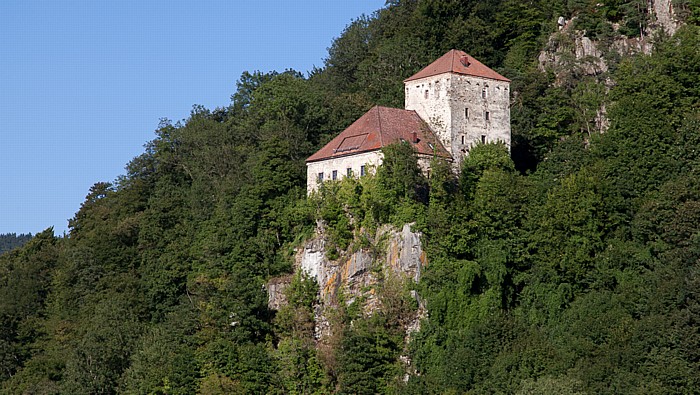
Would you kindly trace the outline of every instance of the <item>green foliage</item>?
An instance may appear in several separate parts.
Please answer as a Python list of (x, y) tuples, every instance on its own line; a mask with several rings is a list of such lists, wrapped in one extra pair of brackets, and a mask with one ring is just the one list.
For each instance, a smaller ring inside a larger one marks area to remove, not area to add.
[(317, 220), (322, 221), (329, 244), (327, 255), (330, 260), (338, 259), (339, 252), (347, 249), (353, 241), (361, 239), (361, 231), (371, 235), (380, 224), (393, 223), (398, 226), (419, 220), (425, 211), (425, 205), (427, 198), (427, 182), (418, 165), (415, 150), (408, 144), (398, 143), (383, 148), (383, 164), (376, 169), (376, 174), (368, 174), (359, 178), (346, 177), (338, 181), (324, 182), (311, 199), (315, 208)]
[(121, 378), (122, 393), (133, 394), (153, 393), (158, 394), (186, 394), (196, 392), (197, 383), (201, 367), (195, 357), (195, 344), (192, 344), (190, 336), (195, 332), (196, 318), (195, 311), (183, 305), (183, 310), (175, 312), (168, 316), (165, 325), (153, 327), (139, 339), (136, 350), (132, 355), (130, 365)]
[[(51, 228), (0, 257), (0, 393), (204, 393), (510, 393), (533, 394), (693, 393), (700, 387), (700, 247), (700, 136), (700, 62), (697, 1), (676, 1), (678, 14), (689, 22), (672, 37), (658, 37), (653, 53), (615, 61), (610, 74), (583, 78), (574, 64), (567, 73), (539, 72), (535, 60), (560, 15), (572, 17), (592, 36), (609, 39), (617, 33), (635, 37), (650, 21), (640, 1), (474, 1), (395, 0), (373, 15), (354, 20), (332, 45), (325, 66), (306, 77), (296, 71), (242, 73), (230, 106), (211, 110), (196, 105), (187, 119), (174, 124), (164, 119), (143, 154), (128, 163), (125, 175), (112, 182), (96, 182), (72, 220), (68, 236), (56, 239)], [(386, 147), (383, 164), (374, 175), (325, 183), (314, 197), (305, 198), (305, 159), (374, 104), (402, 106), (402, 80), (451, 48), (463, 48), (513, 80), (513, 145), (486, 144), (473, 147), (457, 177), (449, 161), (433, 157), (429, 179), (425, 179), (409, 144)], [(412, 223), (422, 234), (428, 263), (418, 284), (406, 284), (383, 272), (375, 291), (380, 310), (367, 316), (358, 301), (348, 306), (342, 296), (328, 339), (315, 339), (318, 284), (303, 274), (294, 275), (286, 292), (287, 306), (271, 312), (264, 286), (271, 277), (290, 277), (295, 250), (319, 221), (325, 226), (330, 258), (337, 258), (360, 246), (378, 246), (370, 236), (382, 225)], [(405, 345), (406, 325), (415, 319), (419, 299), (428, 316)], [(604, 104), (611, 126), (604, 135), (595, 134), (598, 112)], [(411, 359), (410, 367), (399, 362), (401, 354)]]
[(16, 374), (22, 367), (24, 363), (36, 353), (32, 344), (41, 338), (42, 332), (41, 319), (46, 315), (46, 299), (50, 289), (53, 271), (59, 253), (53, 233), (54, 229), (50, 228), (38, 234), (22, 248), (0, 256), (0, 323), (3, 329), (0, 335), (0, 380), (4, 381)]
[(501, 143), (489, 143), (487, 144), (479, 144), (472, 148), (469, 155), (462, 162), (460, 181), (460, 188), (465, 197), (469, 199), (473, 196), (476, 185), (481, 178), (483, 174), (487, 169), (509, 171), (513, 171), (514, 167), (513, 163), (509, 156), (507, 148)]
[(386, 393), (387, 388), (400, 372), (396, 362), (402, 339), (401, 335), (393, 334), (384, 327), (382, 317), (377, 315), (367, 320), (361, 319), (355, 321), (353, 327), (349, 328), (344, 335), (340, 350), (338, 378), (339, 394), (365, 394)]
[(22, 234), (9, 233), (5, 234), (0, 234), (0, 254), (11, 250), (21, 246), (28, 242), (32, 237), (31, 233), (29, 234)]

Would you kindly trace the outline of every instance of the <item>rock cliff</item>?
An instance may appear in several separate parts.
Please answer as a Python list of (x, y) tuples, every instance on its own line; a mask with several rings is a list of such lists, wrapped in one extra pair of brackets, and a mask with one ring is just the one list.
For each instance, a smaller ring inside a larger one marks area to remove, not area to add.
[[(426, 255), (422, 248), (420, 233), (411, 231), (411, 224), (406, 224), (399, 230), (386, 224), (378, 229), (371, 239), (361, 245), (357, 243), (344, 252), (335, 260), (328, 259), (326, 252), (327, 239), (322, 226), (318, 227), (315, 235), (296, 251), (295, 270), (300, 270), (316, 280), (319, 285), (319, 305), (316, 312), (316, 333), (317, 339), (327, 333), (329, 324), (326, 318), (326, 310), (335, 307), (343, 300), (347, 305), (359, 300), (364, 313), (370, 314), (379, 307), (375, 286), (387, 275), (395, 275), (410, 281), (419, 281), (422, 268), (427, 265)], [(291, 280), (291, 276), (272, 279), (267, 286), (270, 309), (277, 309), (285, 303), (284, 290)], [(423, 303), (414, 292), (414, 297), (418, 301), (419, 309), (414, 320), (407, 327), (407, 331), (417, 331), (420, 319), (425, 313)]]
[(608, 39), (604, 40), (589, 36), (587, 32), (575, 29), (576, 15), (567, 20), (561, 16), (558, 21), (559, 31), (551, 36), (546, 47), (539, 55), (539, 66), (541, 70), (553, 70), (558, 73), (564, 70), (575, 70), (581, 72), (585, 75), (595, 75), (608, 71), (612, 57), (611, 54), (622, 55), (628, 55), (638, 53), (650, 53), (653, 47), (653, 39), (656, 34), (663, 34), (672, 35), (677, 31), (681, 24), (673, 7), (672, 0), (648, 0), (647, 7), (648, 22), (640, 31), (640, 35), (636, 37), (627, 37), (618, 33), (621, 24), (610, 23), (612, 34)]

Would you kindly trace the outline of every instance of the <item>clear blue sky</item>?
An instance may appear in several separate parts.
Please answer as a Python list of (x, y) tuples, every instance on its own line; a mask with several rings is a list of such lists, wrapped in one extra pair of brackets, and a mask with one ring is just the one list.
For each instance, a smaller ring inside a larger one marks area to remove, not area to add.
[(143, 144), (152, 139), (160, 117), (179, 120), (187, 117), (193, 104), (200, 104), (211, 109), (228, 105), (242, 71), (295, 69), (306, 72), (316, 66), (321, 67), (333, 38), (339, 36), (347, 24), (364, 13), (369, 14), (383, 6), (384, 0), (260, 0), (254, 1), (92, 0), (74, 1), (52, 0), (0, 0), (0, 233), (36, 233), (50, 226), (60, 235), (67, 229), (67, 221), (79, 208), (91, 185), (100, 181), (111, 181), (124, 172), (124, 167), (129, 160), (143, 152)]

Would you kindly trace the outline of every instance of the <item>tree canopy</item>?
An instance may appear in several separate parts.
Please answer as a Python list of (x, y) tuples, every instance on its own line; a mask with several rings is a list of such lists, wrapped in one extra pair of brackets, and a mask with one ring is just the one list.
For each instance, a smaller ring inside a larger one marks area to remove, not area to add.
[[(363, 393), (497, 393), (540, 394), (692, 393), (700, 389), (700, 198), (698, 138), (700, 127), (700, 5), (695, 1), (673, 2), (688, 23), (673, 36), (658, 36), (652, 54), (621, 57), (606, 74), (558, 80), (553, 73), (538, 69), (537, 56), (555, 30), (557, 16), (576, 17), (580, 28), (599, 39), (635, 36), (651, 22), (640, 2), (476, 0), (472, 1), (396, 0), (374, 14), (354, 20), (332, 44), (324, 67), (307, 75), (294, 71), (242, 74), (228, 106), (210, 110), (197, 105), (183, 122), (162, 121), (143, 153), (127, 164), (125, 175), (111, 182), (96, 182), (70, 223), (67, 237), (56, 238), (51, 228), (34, 236), (2, 235), (0, 247), (27, 243), (0, 255), (0, 393), (84, 394)], [(472, 148), (457, 176), (447, 160), (434, 158), (429, 179), (420, 171), (415, 154), (406, 143), (384, 148), (384, 164), (372, 175), (325, 183), (316, 196), (306, 198), (304, 160), (374, 104), (402, 107), (402, 81), (451, 48), (462, 48), (512, 80), (513, 147), (483, 143)], [(356, 303), (341, 303), (331, 318), (334, 328), (325, 344), (314, 337), (318, 284), (301, 273), (292, 274), (295, 248), (312, 235), (318, 220), (325, 223), (331, 259), (382, 225), (411, 223), (422, 235), (429, 263), (417, 285), (387, 279), (376, 290), (381, 309), (365, 315)], [(265, 286), (275, 276), (291, 276), (284, 308), (269, 310)], [(426, 319), (406, 343), (405, 324), (417, 309), (411, 291), (427, 303)], [(590, 126), (604, 105), (610, 126), (603, 135)]]

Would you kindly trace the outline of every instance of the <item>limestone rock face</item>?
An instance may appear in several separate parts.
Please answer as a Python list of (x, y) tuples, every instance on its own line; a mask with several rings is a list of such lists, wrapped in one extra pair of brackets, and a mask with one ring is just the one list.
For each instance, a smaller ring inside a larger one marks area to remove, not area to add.
[[(345, 303), (351, 303), (361, 297), (364, 312), (370, 314), (380, 307), (374, 287), (386, 274), (391, 273), (416, 282), (420, 280), (421, 271), (427, 264), (427, 259), (421, 244), (421, 233), (411, 231), (411, 224), (406, 224), (400, 230), (388, 225), (382, 226), (370, 241), (371, 246), (359, 247), (352, 247), (347, 251), (341, 252), (341, 256), (335, 260), (329, 260), (326, 255), (327, 240), (322, 226), (318, 227), (315, 236), (304, 244), (303, 248), (298, 248), (296, 256), (296, 269), (304, 272), (319, 283), (319, 298), (321, 302), (317, 309), (316, 320), (316, 331), (318, 338), (328, 331), (328, 323), (325, 317), (325, 309), (336, 307), (342, 292)], [(278, 309), (286, 303), (283, 292), (291, 280), (291, 275), (271, 280), (267, 286), (270, 309)], [(418, 330), (420, 319), (425, 315), (424, 302), (414, 293), (420, 307), (415, 319), (408, 331)]]
[[(573, 23), (576, 17), (569, 20), (560, 17), (558, 21), (559, 31), (551, 36), (546, 48), (538, 56), (540, 70), (574, 70), (579, 71), (586, 75), (596, 75), (607, 71), (609, 66), (605, 60), (603, 44), (591, 38), (586, 36), (586, 32), (574, 30)], [(609, 49), (620, 55), (627, 55), (639, 53), (650, 54), (653, 47), (652, 38), (658, 31), (672, 36), (682, 24), (677, 16), (671, 0), (648, 0), (648, 12), (650, 16), (647, 26), (638, 37), (630, 37), (618, 36), (608, 43)], [(612, 24), (613, 31), (617, 31), (618, 25)]]
[(274, 279), (269, 282), (266, 287), (268, 294), (268, 305), (270, 309), (276, 310), (287, 303), (287, 300), (285, 295), (285, 291), (291, 280), (291, 276), (286, 276)]
[[(597, 76), (598, 82), (605, 84), (607, 88), (611, 87), (614, 83), (609, 76), (605, 74), (614, 63), (619, 61), (620, 55), (649, 54), (653, 51), (653, 39), (658, 34), (674, 34), (682, 24), (674, 9), (673, 0), (647, 0), (647, 12), (649, 16), (646, 26), (637, 37), (627, 37), (616, 33), (606, 40), (600, 41), (587, 36), (585, 31), (581, 31), (574, 28), (576, 16), (568, 20), (559, 16), (558, 23), (559, 30), (551, 35), (545, 48), (538, 56), (538, 66), (542, 72), (552, 71), (556, 77), (554, 84), (561, 86), (570, 84), (574, 81), (580, 80), (581, 76)], [(604, 133), (609, 125), (606, 115), (606, 108), (604, 102), (597, 112), (595, 119), (595, 132)], [(610, 26), (613, 32), (618, 32), (620, 25), (611, 22)]]
[(389, 240), (386, 253), (385, 261), (393, 271), (411, 278), (416, 282), (420, 281), (421, 270), (427, 263), (425, 252), (422, 249), (420, 233), (411, 232), (410, 224), (405, 224), (400, 232), (395, 231), (390, 227), (385, 227), (379, 231), (389, 236)]
[(420, 233), (412, 232), (410, 224), (405, 224), (400, 231), (390, 226), (383, 226), (378, 230), (374, 239), (375, 248), (360, 248), (348, 252), (333, 262), (326, 257), (326, 239), (321, 231), (315, 237), (307, 242), (304, 247), (297, 256), (297, 266), (307, 274), (316, 279), (319, 285), (321, 299), (328, 302), (334, 299), (341, 288), (351, 297), (359, 296), (363, 287), (375, 284), (376, 280), (370, 269), (380, 271), (385, 268), (417, 282), (420, 278), (421, 269), (426, 263), (426, 256), (422, 249)]
[(670, 35), (672, 35), (677, 31), (680, 26), (680, 24), (677, 18), (673, 7), (672, 0), (650, 0), (649, 5), (650, 10), (655, 16), (657, 28), (660, 28)]

